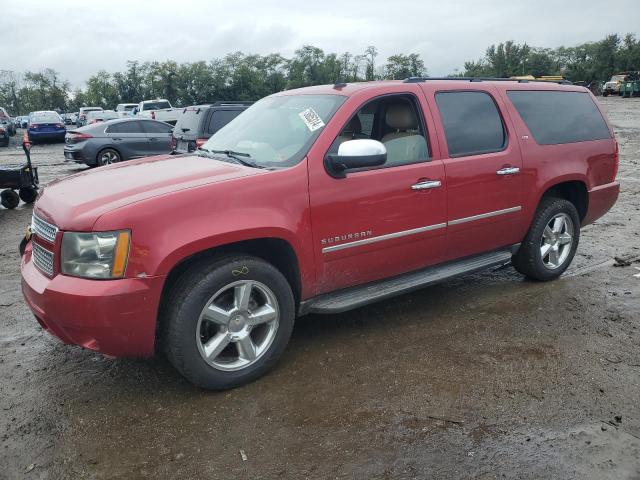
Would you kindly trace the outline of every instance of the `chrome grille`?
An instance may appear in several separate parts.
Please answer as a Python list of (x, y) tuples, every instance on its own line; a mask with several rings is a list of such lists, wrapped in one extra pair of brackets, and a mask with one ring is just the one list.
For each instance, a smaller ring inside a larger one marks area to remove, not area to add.
[(32, 226), (31, 224), (32, 233), (45, 240), (49, 242), (54, 243), (56, 235), (58, 231), (57, 227), (41, 219), (34, 214), (32, 217)]
[(38, 244), (32, 241), (32, 258), (35, 266), (44, 273), (49, 276), (53, 276), (54, 268), (54, 254)]

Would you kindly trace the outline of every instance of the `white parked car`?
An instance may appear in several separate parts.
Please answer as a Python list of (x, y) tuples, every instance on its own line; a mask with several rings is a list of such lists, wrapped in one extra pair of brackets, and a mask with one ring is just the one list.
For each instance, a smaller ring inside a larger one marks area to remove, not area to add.
[(135, 103), (120, 103), (122, 104), (118, 104), (115, 110), (120, 118), (124, 118), (133, 115), (134, 109), (139, 105)]
[(182, 108), (173, 108), (168, 100), (164, 99), (158, 99), (154, 100), (148, 100), (140, 102), (137, 106), (136, 114), (139, 116), (157, 120), (174, 125), (175, 125), (183, 110)]

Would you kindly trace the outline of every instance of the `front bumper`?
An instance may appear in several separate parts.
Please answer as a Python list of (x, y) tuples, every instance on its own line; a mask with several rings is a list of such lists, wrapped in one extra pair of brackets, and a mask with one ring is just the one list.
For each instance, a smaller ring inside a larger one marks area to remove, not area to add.
[(59, 274), (49, 279), (37, 269), (31, 260), (32, 250), (29, 242), (21, 261), (22, 291), (26, 302), (43, 328), (67, 344), (74, 344), (112, 356), (127, 356), (144, 357), (153, 355), (154, 351), (158, 308), (165, 277), (128, 278), (102, 281), (77, 278)]
[(586, 216), (583, 220), (582, 225), (586, 225), (592, 223), (596, 220), (601, 217), (611, 209), (617, 200), (620, 190), (620, 184), (615, 181), (613, 182), (595, 187), (588, 192), (588, 207)]

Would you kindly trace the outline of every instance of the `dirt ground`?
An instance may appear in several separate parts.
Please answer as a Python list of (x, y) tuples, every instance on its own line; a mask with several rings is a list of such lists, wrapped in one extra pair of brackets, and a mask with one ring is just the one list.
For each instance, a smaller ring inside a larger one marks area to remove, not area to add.
[[(640, 199), (640, 99), (615, 98), (602, 99), (614, 126), (621, 149), (621, 197), (611, 213), (583, 230), (577, 257), (568, 272), (558, 281), (543, 284), (526, 281), (510, 267), (473, 275), (341, 315), (300, 318), (285, 356), (273, 372), (247, 387), (221, 393), (204, 392), (188, 384), (163, 360), (108, 359), (77, 347), (62, 345), (40, 328), (21, 299), (17, 246), (32, 213), (24, 203), (14, 211), (0, 210), (0, 479), (82, 479), (405, 478), (555, 478), (640, 479), (640, 276)], [(44, 183), (84, 168), (63, 162), (61, 145), (34, 146), (33, 157)], [(22, 161), (16, 136), (10, 149), (0, 148), (0, 164)], [(614, 266), (614, 256), (630, 259), (631, 265)]]

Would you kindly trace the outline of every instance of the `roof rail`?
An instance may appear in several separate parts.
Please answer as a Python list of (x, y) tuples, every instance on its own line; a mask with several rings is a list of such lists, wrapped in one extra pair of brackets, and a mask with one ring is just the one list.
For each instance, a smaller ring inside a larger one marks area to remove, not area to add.
[(566, 85), (571, 85), (572, 82), (565, 80), (540, 80), (536, 79), (532, 80), (526, 79), (499, 78), (485, 77), (409, 77), (402, 81), (405, 83), (422, 83), (427, 81), (444, 80), (449, 80), (473, 82), (494, 81), (499, 81), (523, 83), (537, 82), (550, 83), (554, 83)]
[(214, 106), (234, 106), (232, 105), (241, 106), (248, 106), (253, 104), (255, 102), (251, 101), (217, 101), (209, 105)]

